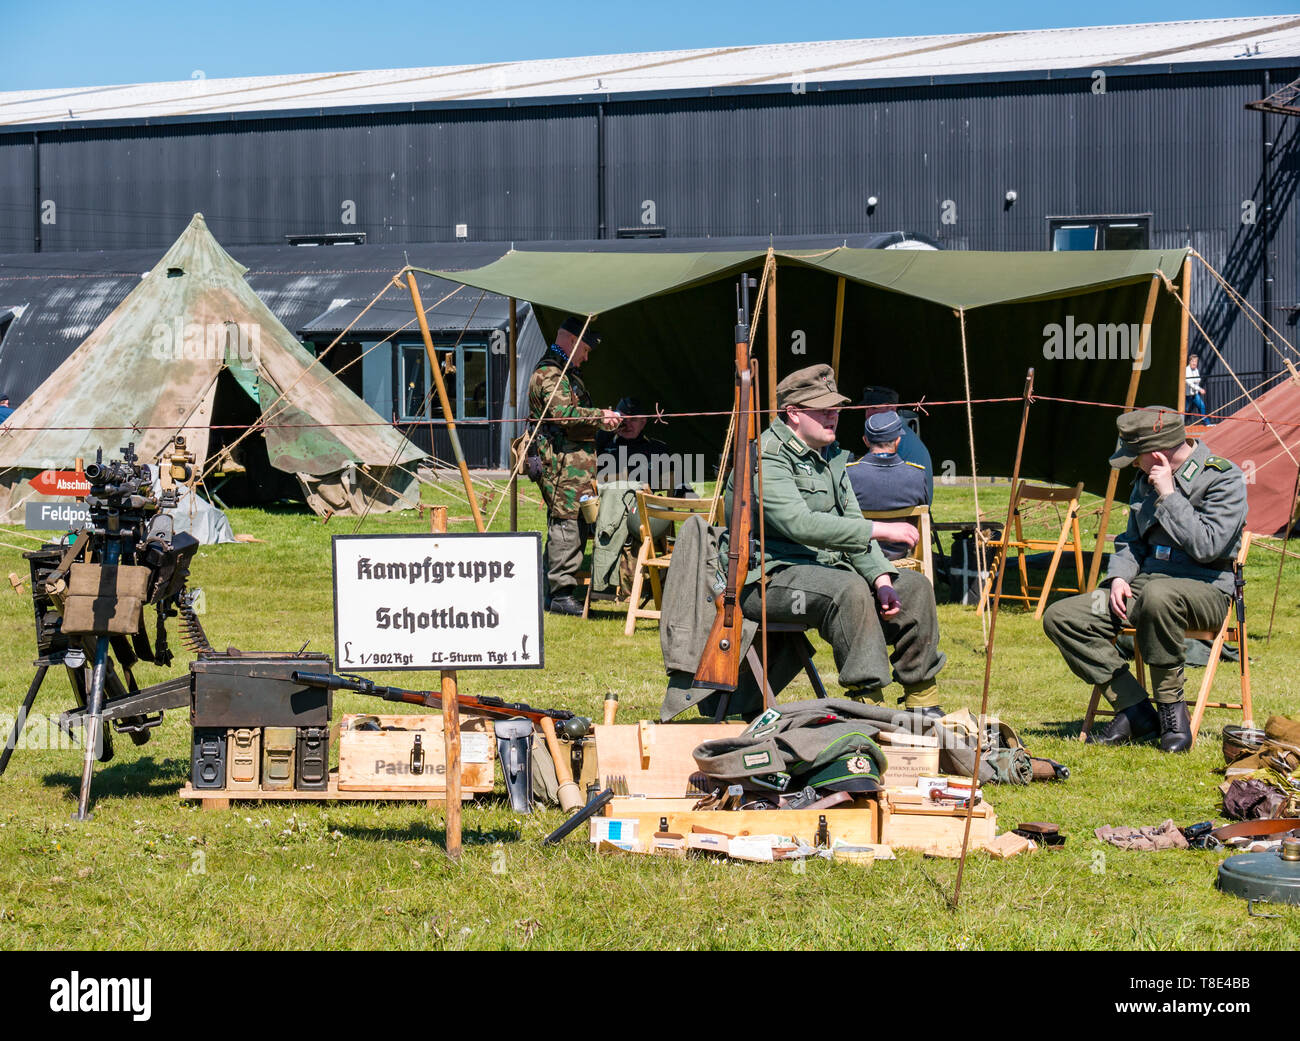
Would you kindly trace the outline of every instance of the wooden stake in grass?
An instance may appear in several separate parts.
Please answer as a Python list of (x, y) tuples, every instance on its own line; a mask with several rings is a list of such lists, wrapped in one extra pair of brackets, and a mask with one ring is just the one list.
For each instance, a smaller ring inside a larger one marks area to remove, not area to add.
[[(996, 628), (1004, 578), (1008, 539), (1004, 537), (996, 562), (996, 578), (985, 651), (985, 665), (981, 706), (976, 722), (976, 740), (971, 793), (968, 802), (962, 846), (951, 905), (955, 909), (959, 905), (962, 879), (968, 850), (976, 793), (978, 791), (984, 721), (987, 715)], [(1027, 372), (1023, 395), (1022, 415), (1011, 483), (1012, 490), (1004, 532), (1012, 531), (1015, 502), (1014, 490), (1018, 483), (1032, 395), (1034, 371), (1031, 367)]]
[[(446, 853), (453, 860), (459, 860), (462, 850), (461, 734), (457, 696), (457, 676), (455, 670), (444, 670), (440, 676), (444, 723), (446, 809), (445, 813)], [(431, 528), (436, 533), (445, 533), (447, 529), (447, 509), (431, 510)], [(476, 512), (475, 518), (482, 532), (482, 521)]]

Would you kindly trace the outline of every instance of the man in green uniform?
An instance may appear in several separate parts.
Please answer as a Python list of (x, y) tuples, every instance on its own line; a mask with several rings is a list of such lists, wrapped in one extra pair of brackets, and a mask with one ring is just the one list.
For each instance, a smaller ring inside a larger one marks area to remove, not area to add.
[[(896, 570), (881, 553), (877, 538), (914, 545), (918, 530), (907, 522), (873, 522), (863, 518), (845, 468), (851, 456), (836, 440), (839, 408), (851, 402), (836, 389), (831, 366), (822, 364), (795, 371), (777, 385), (778, 414), (761, 439), (766, 558), (753, 560), (740, 601), (746, 618), (761, 619), (761, 574), (767, 574), (767, 616), (770, 621), (800, 623), (816, 629), (831, 644), (840, 683), (850, 697), (881, 703), (892, 676), (903, 686), (903, 705), (927, 715), (940, 715), (936, 678), (946, 659), (938, 650), (938, 628), (933, 588), (920, 572)], [(719, 559), (727, 559), (725, 543)]]
[(584, 321), (570, 316), (561, 326), (556, 338), (536, 366), (529, 383), (530, 420), (540, 424), (537, 441), (542, 470), (540, 485), (547, 512), (546, 577), (549, 594), (548, 611), (579, 616), (584, 608), (576, 594), (583, 555), (585, 524), (580, 515), (580, 505), (586, 497), (595, 497), (597, 464), (595, 436), (602, 429), (616, 429), (622, 417), (614, 410), (595, 408), (581, 378), (580, 370), (601, 338), (589, 328), (583, 333)]
[[(1139, 469), (1129, 501), (1127, 532), (1117, 538), (1106, 581), (1093, 593), (1073, 596), (1051, 605), (1043, 617), (1044, 629), (1077, 676), (1098, 686), (1117, 712), (1109, 724), (1089, 735), (1089, 743), (1123, 744), (1157, 737), (1163, 751), (1178, 752), (1190, 749), (1192, 737), (1184, 693), (1183, 655), (1186, 629), (1218, 629), (1234, 592), (1233, 567), (1248, 511), (1244, 475), (1233, 463), (1210, 454), (1204, 445), (1187, 441), (1181, 414), (1160, 406), (1122, 414), (1117, 420), (1120, 443), (1110, 462), (1116, 469), (1135, 463)], [(1112, 642), (1125, 624), (1136, 629), (1136, 645), (1150, 670), (1156, 709)]]

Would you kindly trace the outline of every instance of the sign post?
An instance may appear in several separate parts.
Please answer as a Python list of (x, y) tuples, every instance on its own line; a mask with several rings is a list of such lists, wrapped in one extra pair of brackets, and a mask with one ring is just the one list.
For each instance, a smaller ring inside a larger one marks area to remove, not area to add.
[(335, 615), (335, 657), (340, 672), (436, 670), (440, 673), (446, 754), (446, 850), (456, 860), (462, 851), (460, 715), (456, 709), (458, 669), (530, 669), (543, 667), (541, 555), (539, 532), (374, 535), (337, 535), (332, 541)]

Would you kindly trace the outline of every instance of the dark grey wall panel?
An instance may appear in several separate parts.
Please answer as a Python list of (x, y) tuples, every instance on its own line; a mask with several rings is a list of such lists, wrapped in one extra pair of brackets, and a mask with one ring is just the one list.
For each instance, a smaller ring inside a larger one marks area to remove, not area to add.
[[(557, 240), (595, 237), (603, 211), (607, 235), (648, 221), (680, 236), (855, 234), (896, 228), (926, 234), (952, 249), (1042, 249), (1048, 245), (1047, 216), (1150, 213), (1153, 247), (1193, 246), (1288, 335), (1300, 300), (1296, 183), (1300, 176), (1300, 119), (1248, 112), (1243, 105), (1300, 74), (1296, 69), (1257, 69), (1109, 74), (1100, 93), (1092, 76), (831, 91), (605, 101), (603, 124), (595, 104), (543, 105), (49, 131), (41, 136), (41, 196), (57, 204), (57, 223), (42, 226), (43, 250), (165, 248), (198, 210), (224, 244), (280, 243), (284, 234), (363, 231), (373, 244), (452, 240), (456, 223), (465, 223), (471, 240)], [(1193, 306), (1207, 334), (1241, 373), (1277, 371), (1279, 355), (1218, 288), (1199, 276)], [(0, 250), (31, 250), (34, 196), (30, 135), (0, 135)], [(1227, 400), (1213, 352), (1194, 330), (1192, 345), (1203, 353), (1212, 404)], [(1242, 223), (1243, 201), (1256, 207), (1255, 223)], [(343, 223), (348, 202), (355, 206), (355, 223)]]
[(35, 174), (33, 135), (0, 137), (0, 253), (25, 252), (34, 250), (35, 234), (34, 180)]
[(589, 109), (561, 108), (386, 116), (364, 121), (330, 119), (211, 124), (66, 132), (41, 143), (42, 193), (58, 203), (59, 223), (47, 230), (45, 249), (127, 248), (169, 245), (194, 212), (203, 212), (216, 236), (228, 246), (281, 243), (285, 234), (364, 231), (370, 243), (453, 240), (457, 223), (466, 223), (473, 239), (592, 237), (595, 233), (595, 126)]

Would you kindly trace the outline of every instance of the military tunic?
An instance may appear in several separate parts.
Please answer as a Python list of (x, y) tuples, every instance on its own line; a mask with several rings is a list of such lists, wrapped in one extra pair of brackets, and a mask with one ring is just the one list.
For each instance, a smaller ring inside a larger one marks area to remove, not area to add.
[[(761, 618), (760, 576), (768, 573), (767, 616), (770, 621), (798, 623), (817, 629), (831, 645), (841, 685), (857, 695), (880, 701), (882, 688), (893, 678), (903, 686), (908, 707), (935, 703), (934, 679), (947, 659), (938, 649), (938, 624), (932, 587), (917, 571), (899, 572), (885, 560), (872, 536), (873, 523), (863, 518), (845, 471), (850, 454), (835, 443), (820, 451), (802, 442), (781, 419), (775, 419), (761, 437), (766, 559), (753, 559), (741, 598), (742, 613), (753, 621)], [(903, 606), (891, 619), (880, 617), (871, 584), (889, 574)], [(727, 538), (720, 544), (719, 563), (726, 564)]]
[(550, 346), (537, 365), (529, 381), (530, 420), (541, 421), (537, 445), (542, 466), (540, 486), (547, 511), (548, 536), (546, 550), (546, 575), (552, 596), (569, 595), (578, 584), (583, 554), (583, 527), (579, 518), (579, 499), (592, 492), (597, 470), (595, 435), (601, 428), (602, 410), (595, 407), (577, 369), (571, 364), (565, 372), (566, 356), (556, 346)]
[[(1185, 630), (1219, 628), (1233, 593), (1233, 561), (1239, 549), (1247, 513), (1246, 488), (1242, 471), (1230, 461), (1211, 455), (1205, 445), (1197, 443), (1189, 457), (1173, 470), (1174, 491), (1161, 498), (1145, 473), (1138, 472), (1130, 499), (1127, 531), (1118, 537), (1105, 581), (1094, 593), (1071, 596), (1050, 606), (1042, 619), (1046, 633), (1062, 652), (1068, 666), (1081, 679), (1100, 686), (1118, 710), (1140, 702), (1143, 696), (1112, 641), (1125, 624), (1133, 626), (1141, 656), (1157, 676), (1155, 695), (1158, 703), (1181, 700)], [(1127, 581), (1133, 590), (1125, 621), (1114, 616), (1109, 607), (1109, 585), (1118, 578)]]

